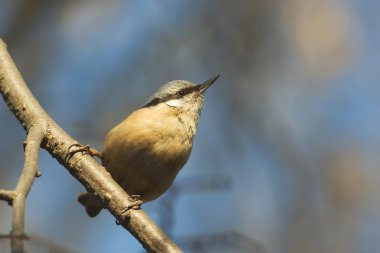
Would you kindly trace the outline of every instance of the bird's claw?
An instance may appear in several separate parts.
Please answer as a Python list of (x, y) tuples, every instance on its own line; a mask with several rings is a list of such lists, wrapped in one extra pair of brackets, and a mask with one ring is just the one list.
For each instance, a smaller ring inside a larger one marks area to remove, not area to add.
[(137, 194), (135, 195), (130, 195), (128, 199), (128, 200), (132, 202), (136, 202), (140, 200), (141, 198), (141, 196)]
[(131, 210), (136, 210), (141, 209), (141, 206), (143, 202), (142, 203), (141, 196), (139, 195), (130, 195), (128, 199), (128, 200), (132, 202), (132, 203), (127, 209), (127, 211), (133, 209)]
[[(99, 152), (93, 148), (90, 147), (90, 145), (86, 145), (84, 146), (78, 143), (73, 143), (75, 144), (70, 145), (68, 149), (69, 152), (68, 152), (66, 156), (66, 160), (72, 159), (70, 158), (75, 154), (79, 152), (83, 153), (81, 154), (83, 155), (87, 154), (93, 157), (96, 156), (100, 158), (101, 160), (101, 156)], [(72, 149), (73, 147), (77, 147), (78, 148), (71, 151), (70, 152), (71, 147)]]
[[(128, 200), (132, 202), (133, 203), (128, 206), (122, 211), (125, 220), (128, 216), (125, 214), (130, 210), (137, 210), (141, 209), (141, 204), (142, 206), (143, 202), (140, 195), (130, 195), (128, 199)], [(121, 222), (118, 220), (116, 220), (116, 225), (121, 225)]]

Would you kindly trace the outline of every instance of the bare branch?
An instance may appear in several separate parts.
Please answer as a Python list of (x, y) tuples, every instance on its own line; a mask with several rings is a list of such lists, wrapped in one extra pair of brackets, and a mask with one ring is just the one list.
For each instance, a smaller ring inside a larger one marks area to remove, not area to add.
[(38, 171), (38, 162), (40, 145), (44, 137), (45, 129), (44, 125), (33, 125), (30, 129), (25, 142), (25, 157), (24, 168), (14, 191), (4, 190), (0, 190), (0, 199), (7, 201), (11, 205), (13, 206), (13, 213), (12, 230), (10, 235), (12, 252), (24, 252), (23, 240), (26, 236), (24, 231), (25, 223), (25, 204), (27, 196), (31, 188)]
[(25, 144), (25, 158), (24, 167), (15, 190), (15, 196), (12, 203), (13, 207), (13, 214), (12, 229), (11, 233), (12, 237), (11, 244), (12, 252), (24, 252), (23, 240), (25, 233), (25, 206), (26, 200), (38, 171), (39, 149), (45, 134), (46, 130), (45, 124), (37, 124), (32, 126), (29, 130)]
[(0, 189), (0, 200), (4, 200), (4, 201), (8, 202), (9, 205), (12, 205), (13, 201), (13, 199), (14, 199), (16, 195), (15, 191), (11, 190), (4, 190)]
[(41, 147), (45, 149), (67, 169), (76, 179), (82, 183), (88, 191), (97, 195), (104, 203), (106, 207), (120, 223), (125, 228), (131, 232), (139, 241), (148, 252), (182, 252), (147, 215), (143, 210), (135, 210), (131, 209), (134, 203), (130, 201), (127, 194), (112, 178), (110, 174), (91, 157), (77, 153), (71, 159), (67, 160), (66, 158), (69, 146), (78, 142), (73, 139), (62, 129), (57, 124), (43, 109), (27, 87), (9, 54), (4, 43), (0, 40), (0, 91), (6, 103), (27, 132), (38, 122), (45, 121), (46, 129)]

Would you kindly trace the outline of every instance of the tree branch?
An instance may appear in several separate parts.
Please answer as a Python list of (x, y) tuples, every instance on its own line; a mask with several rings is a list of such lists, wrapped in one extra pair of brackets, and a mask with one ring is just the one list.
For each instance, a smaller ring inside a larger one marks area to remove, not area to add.
[(14, 199), (16, 195), (15, 191), (11, 190), (4, 190), (0, 189), (0, 200), (4, 200), (4, 201), (8, 202), (9, 205), (12, 205), (13, 199)]
[(68, 160), (66, 159), (70, 145), (77, 143), (62, 129), (57, 124), (43, 109), (27, 87), (9, 54), (6, 49), (6, 46), (0, 38), (0, 91), (6, 103), (10, 109), (15, 115), (26, 131), (30, 133), (34, 125), (44, 126), (43, 136), (44, 136), (41, 147), (45, 149), (56, 159), (89, 191), (97, 195), (104, 203), (106, 207), (120, 223), (125, 228), (133, 234), (148, 252), (182, 252), (147, 215), (143, 210), (135, 210), (131, 209), (134, 203), (130, 201), (127, 194), (112, 178), (110, 174), (91, 157), (78, 153), (74, 155)]
[(17, 185), (14, 191), (14, 197), (12, 201), (13, 211), (13, 216), (11, 236), (12, 236), (11, 244), (12, 252), (24, 252), (23, 242), (22, 241), (25, 236), (25, 230), (24, 232), (25, 222), (25, 204), (26, 200), (38, 171), (38, 167), (39, 153), (40, 146), (44, 137), (45, 129), (45, 125), (41, 124), (36, 124), (31, 127), (27, 135), (26, 141), (24, 142), (25, 148), (25, 158), (24, 167), (22, 173), (20, 177)]

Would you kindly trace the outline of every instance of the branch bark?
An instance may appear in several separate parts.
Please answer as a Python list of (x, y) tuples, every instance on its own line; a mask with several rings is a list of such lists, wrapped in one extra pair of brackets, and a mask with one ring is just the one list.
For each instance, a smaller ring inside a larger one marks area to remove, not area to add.
[(25, 151), (25, 156), (24, 167), (22, 173), (20, 177), (17, 185), (14, 191), (14, 198), (12, 199), (13, 213), (13, 217), (11, 235), (11, 248), (13, 253), (24, 252), (23, 238), (26, 237), (24, 232), (25, 222), (25, 207), (26, 199), (29, 193), (35, 178), (39, 172), (38, 168), (39, 152), (40, 146), (44, 137), (45, 129), (45, 125), (41, 124), (41, 122), (37, 122), (29, 129), (26, 140), (24, 143)]
[[(78, 142), (72, 138), (62, 129), (58, 125), (43, 109), (27, 87), (16, 67), (7, 50), (4, 42), (0, 38), (0, 91), (7, 105), (17, 118), (27, 132), (29, 137), (35, 126), (41, 129), (43, 139), (41, 143), (41, 147), (47, 150), (60, 163), (89, 191), (97, 195), (104, 203), (106, 207), (119, 222), (124, 227), (137, 239), (148, 252), (182, 252), (163, 232), (148, 216), (143, 210), (135, 210), (131, 209), (134, 203), (130, 201), (130, 199), (126, 192), (114, 181), (108, 172), (91, 157), (87, 155), (76, 154), (67, 161), (68, 147)], [(0, 191), (0, 198), (9, 202), (10, 196), (8, 193), (13, 194), (8, 191)], [(34, 168), (34, 174), (29, 171), (27, 174), (28, 182), (33, 182), (33, 179), (37, 172), (36, 167), (30, 166)], [(15, 192), (18, 190), (26, 190), (25, 185), (17, 185)], [(29, 141), (27, 138), (26, 153), (26, 159), (28, 151)], [(35, 151), (35, 146), (31, 145), (30, 152)], [(12, 234), (19, 230), (12, 228)], [(12, 204), (16, 204), (16, 197)], [(25, 198), (30, 190), (23, 196)], [(36, 140), (33, 144), (37, 144)]]
[(8, 202), (9, 205), (12, 205), (13, 199), (14, 199), (16, 195), (15, 191), (11, 190), (6, 190), (0, 189), (0, 200), (4, 200), (4, 201)]

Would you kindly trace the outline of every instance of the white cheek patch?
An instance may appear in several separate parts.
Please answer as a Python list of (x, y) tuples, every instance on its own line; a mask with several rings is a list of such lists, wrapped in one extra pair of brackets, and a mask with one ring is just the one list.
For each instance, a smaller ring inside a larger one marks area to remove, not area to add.
[(183, 105), (183, 101), (179, 99), (172, 99), (170, 100), (169, 100), (165, 103), (168, 105), (172, 107), (179, 107)]

